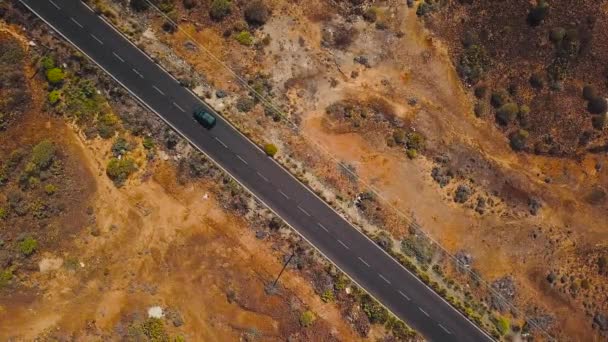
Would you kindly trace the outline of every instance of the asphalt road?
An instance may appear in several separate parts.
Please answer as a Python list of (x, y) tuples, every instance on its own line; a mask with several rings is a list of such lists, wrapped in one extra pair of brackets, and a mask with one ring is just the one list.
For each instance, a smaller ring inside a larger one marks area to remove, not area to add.
[(141, 102), (158, 115), (175, 130), (208, 156), (284, 220), (359, 285), (427, 339), (434, 341), (488, 341), (490, 338), (374, 243), (350, 224), (218, 115), (217, 126), (208, 131), (193, 120), (192, 111), (201, 105), (207, 106), (93, 12), (79, 0), (20, 0), (23, 4), (101, 67)]

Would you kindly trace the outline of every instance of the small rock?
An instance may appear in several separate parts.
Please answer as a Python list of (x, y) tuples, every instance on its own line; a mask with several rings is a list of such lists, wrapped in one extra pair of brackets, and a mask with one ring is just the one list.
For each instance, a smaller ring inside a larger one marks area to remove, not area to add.
[(530, 198), (528, 202), (528, 206), (530, 214), (535, 215), (537, 215), (542, 206), (540, 199), (533, 197), (531, 198)]
[(415, 97), (410, 97), (408, 100), (408, 105), (413, 106), (414, 106), (418, 103), (418, 99)]
[(256, 230), (256, 235), (255, 235), (257, 239), (261, 239), (259, 240), (266, 238), (268, 234), (266, 232), (259, 230), (257, 232)]
[(547, 276), (547, 278), (546, 278), (549, 283), (553, 284), (555, 281), (557, 277), (557, 276), (552, 270)]
[(485, 198), (480, 196), (480, 197), (477, 198), (477, 205), (476, 203), (475, 211), (479, 213), (480, 214), (484, 214), (486, 209), (486, 200)]
[(198, 49), (196, 45), (196, 44), (189, 40), (184, 43), (184, 47), (188, 50), (193, 51), (197, 51)]
[(367, 57), (365, 56), (358, 56), (354, 58), (354, 61), (366, 67), (367, 68), (371, 68), (371, 66)]
[(598, 313), (596, 313), (594, 317), (593, 321), (598, 327), (601, 331), (608, 331), (608, 317), (605, 316), (605, 315)]
[(216, 93), (216, 97), (219, 98), (223, 98), (227, 96), (227, 95), (226, 91), (222, 90), (217, 90)]
[(158, 318), (159, 319), (164, 317), (164, 313), (162, 308), (159, 306), (153, 306), (148, 309), (148, 317), (154, 318)]

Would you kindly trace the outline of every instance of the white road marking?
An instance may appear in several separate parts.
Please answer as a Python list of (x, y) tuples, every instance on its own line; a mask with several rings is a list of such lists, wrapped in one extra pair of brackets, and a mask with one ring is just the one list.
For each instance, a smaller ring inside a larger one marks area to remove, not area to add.
[(282, 190), (278, 189), (278, 192), (287, 199), (289, 199), (289, 198)]
[(51, 0), (48, 1), (52, 4), (52, 5), (58, 9), (61, 9), (56, 3)]
[(370, 263), (369, 265), (365, 260), (360, 257), (358, 257), (359, 260), (368, 267), (370, 267)]
[(155, 86), (153, 86), (154, 89), (162, 95), (165, 95), (165, 93), (160, 90), (160, 89)]
[(87, 7), (91, 12), (95, 13), (95, 11), (87, 4), (83, 1), (81, 3)]
[(298, 209), (308, 216), (312, 216), (307, 212), (302, 208), (302, 207), (298, 206)]
[(407, 299), (409, 302), (410, 300), (410, 299), (407, 295), (400, 291), (398, 291), (400, 295)]
[(348, 250), (349, 249), (350, 249), (345, 243), (340, 240), (337, 240), (342, 246)]
[(386, 283), (391, 284), (389, 280), (385, 278), (382, 274), (378, 274), (380, 278), (382, 278)]
[(173, 102), (173, 105), (179, 109), (180, 111), (185, 112), (185, 111), (182, 107), (177, 104), (178, 103)]
[(328, 229), (322, 224), (321, 223), (317, 223), (318, 227), (319, 226), (327, 232), (328, 232)]
[(263, 179), (267, 182), (269, 181), (268, 178), (267, 178), (259, 172), (257, 172), (257, 175)]
[(93, 34), (90, 34), (92, 38), (96, 40), (96, 41), (102, 45), (103, 45), (103, 42)]
[(445, 328), (445, 327), (440, 324), (438, 324), (440, 328), (446, 332), (447, 334), (451, 334), (451, 332)]
[(70, 18), (72, 22), (73, 22), (78, 26), (81, 28), (83, 28), (83, 26), (77, 21), (73, 18), (72, 17)]
[(419, 309), (422, 313), (428, 317), (430, 317), (428, 313), (421, 308), (419, 306)]
[(247, 165), (248, 165), (247, 161), (244, 160), (241, 156), (237, 154), (236, 157), (242, 162)]
[(144, 78), (142, 74), (137, 70), (134, 68), (132, 68), (132, 71), (138, 75), (139, 77), (143, 79)]
[(113, 51), (113, 55), (119, 60), (124, 63), (126, 61), (119, 56), (119, 55), (114, 52)]
[(224, 148), (228, 148), (228, 146), (222, 141), (218, 138), (216, 137), (213, 138), (220, 143)]

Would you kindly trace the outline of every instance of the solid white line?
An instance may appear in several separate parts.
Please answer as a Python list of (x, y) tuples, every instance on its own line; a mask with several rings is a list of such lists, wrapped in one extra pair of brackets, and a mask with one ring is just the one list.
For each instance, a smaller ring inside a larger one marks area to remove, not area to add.
[[(65, 35), (24, 1), (18, 0), (27, 8), (34, 13), (61, 36), (92, 61), (124, 88), (141, 104), (157, 115), (164, 122), (177, 132), (181, 132), (148, 104), (140, 98), (113, 75), (75, 44)], [(395, 259), (366, 235), (359, 230), (353, 227), (354, 230), (369, 241), (371, 245), (376, 247), (423, 286), (436, 296), (455, 312), (468, 322), (491, 341), (495, 341), (492, 337), (442, 297), (404, 266)], [(153, 60), (129, 39), (102, 16), (97, 16), (107, 24), (107, 26), (113, 30), (138, 51), (160, 68), (166, 72), (164, 68)], [(286, 222), (286, 224), (312, 246), (322, 255), (344, 273), (348, 274), (339, 267), (324, 253), (301, 233), (290, 224)], [(231, 175), (226, 169), (194, 143), (191, 139), (182, 133), (182, 137), (185, 139), (213, 162), (225, 173)], [(268, 205), (251, 190), (235, 179), (239, 184), (279, 217), (278, 213)], [(304, 188), (316, 197), (338, 216), (344, 219), (344, 217), (320, 198), (320, 197), (305, 185)], [(291, 177), (299, 182), (295, 176), (290, 173), (280, 164), (275, 159), (270, 160), (286, 172)], [(243, 133), (239, 131), (228, 121), (220, 117), (224, 122), (230, 126), (240, 135), (244, 138), (248, 139)], [(184, 88), (188, 91), (196, 98), (200, 100), (199, 96), (194, 94), (190, 88)], [(349, 275), (350, 278), (355, 284), (364, 289), (360, 284)], [(378, 300), (378, 302), (390, 312), (393, 313), (385, 304)], [(263, 153), (265, 152), (256, 144), (252, 144)], [(376, 298), (370, 294), (374, 299)]]
[(445, 327), (440, 324), (438, 324), (440, 328), (444, 330), (447, 334), (451, 334), (451, 332), (445, 328)]
[(269, 181), (268, 178), (267, 178), (259, 172), (256, 172), (258, 176), (265, 180), (267, 182)]
[(407, 299), (409, 302), (410, 300), (410, 299), (407, 295), (400, 291), (398, 291), (400, 295)]
[(419, 306), (419, 309), (422, 313), (428, 317), (430, 317), (428, 313), (421, 308)]
[(327, 228), (322, 224), (321, 223), (317, 223), (317, 225), (318, 225), (327, 232), (329, 232)]
[(243, 159), (240, 155), (237, 154), (236, 157), (242, 162), (247, 165), (248, 165), (247, 161)]
[(52, 5), (58, 9), (61, 9), (56, 3), (51, 0), (48, 0)]
[(178, 103), (173, 102), (173, 105), (183, 112), (185, 112), (185, 110), (177, 104)]
[(213, 138), (220, 143), (224, 148), (228, 148), (228, 146), (222, 141), (218, 138), (216, 137)]
[(82, 1), (80, 2), (92, 12), (95, 13), (95, 12), (86, 2)]
[(302, 208), (302, 207), (298, 206), (298, 209), (308, 216), (312, 216), (307, 212)]
[(160, 89), (153, 85), (153, 88), (162, 95), (165, 95), (165, 93), (163, 93)]
[(287, 199), (289, 199), (289, 198), (282, 190), (278, 189), (278, 192)]
[[(265, 203), (262, 199), (233, 176), (220, 164), (208, 154), (204, 151), (188, 137), (175, 127), (171, 123), (148, 104), (139, 97), (112, 74), (91, 57), (83, 50), (75, 44), (65, 35), (37, 12), (30, 6), (22, 0), (18, 0), (25, 6), (59, 34), (61, 36), (87, 57), (101, 69), (105, 72), (132, 95), (143, 107), (147, 108), (175, 131), (180, 133), (190, 144), (196, 148), (208, 158), (219, 168), (228, 175), (232, 176), (234, 180), (278, 217), (281, 217), (272, 207)], [(448, 302), (440, 296), (403, 266), (394, 259), (383, 249), (376, 245), (376, 243), (357, 229), (353, 228), (359, 233), (366, 238), (375, 246), (389, 257), (422, 284), (426, 286), (432, 292), (483, 334), (491, 341), (495, 341), (488, 334), (476, 325)], [(358, 283), (355, 279), (343, 270), (330, 258), (299, 231), (293, 227), (290, 223), (285, 221), (286, 225), (292, 229), (323, 256), (345, 274), (358, 286), (363, 289), (366, 289)], [(138, 50), (141, 52), (133, 43), (101, 16), (99, 16), (109, 27), (115, 31)], [(385, 308), (390, 312), (393, 313), (385, 304), (378, 300), (368, 291), (366, 291), (371, 297), (375, 299)], [(242, 136), (246, 138), (242, 133), (237, 130), (227, 121), (223, 120), (234, 129)], [(340, 217), (342, 217), (337, 211), (323, 202)], [(258, 145), (254, 144), (260, 151), (264, 152)], [(305, 187), (312, 194), (318, 198), (316, 194)], [(276, 164), (285, 170), (282, 166), (275, 161)], [(294, 175), (288, 174), (295, 179)], [(200, 99), (194, 94), (196, 99)], [(192, 90), (185, 88), (190, 92)], [(150, 59), (145, 53), (144, 55)]]
[(75, 24), (81, 28), (83, 28), (83, 27), (79, 22), (74, 19), (75, 18), (70, 17), (71, 21), (75, 23)]
[(349, 249), (350, 249), (345, 243), (338, 239), (337, 241), (345, 248), (348, 250)]
[(378, 274), (380, 278), (382, 278), (386, 283), (391, 284), (390, 281), (381, 274)]
[(92, 37), (93, 38), (102, 45), (103, 45), (103, 42), (93, 34), (90, 34)]
[(132, 71), (138, 75), (139, 77), (143, 79), (144, 78), (142, 74), (137, 70), (134, 68), (132, 68)]
[(370, 263), (369, 265), (365, 260), (360, 257), (358, 257), (359, 260), (368, 267), (370, 267)]
[(113, 55), (122, 62), (124, 63), (126, 61), (119, 56), (119, 55), (114, 52), (113, 51)]

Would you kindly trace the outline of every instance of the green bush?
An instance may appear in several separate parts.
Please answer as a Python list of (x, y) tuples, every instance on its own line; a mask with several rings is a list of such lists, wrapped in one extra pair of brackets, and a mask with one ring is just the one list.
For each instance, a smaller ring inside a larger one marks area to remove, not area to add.
[(110, 179), (114, 182), (116, 186), (122, 186), (129, 176), (137, 170), (137, 167), (134, 161), (130, 158), (121, 158), (123, 159), (112, 158), (108, 163), (106, 173)]
[(525, 147), (527, 139), (529, 135), (529, 133), (525, 130), (521, 129), (516, 132), (510, 135), (510, 145), (513, 150), (518, 151), (522, 151)]
[(549, 36), (551, 41), (556, 44), (560, 43), (565, 37), (566, 35), (566, 31), (564, 28), (560, 27), (557, 27), (552, 29)]
[(151, 150), (154, 149), (155, 145), (153, 139), (150, 137), (145, 137), (142, 142), (143, 147), (147, 150)]
[(582, 94), (583, 98), (588, 101), (590, 101), (595, 98), (597, 97), (597, 93), (594, 87), (590, 85), (586, 85), (583, 87)]
[(312, 325), (316, 319), (316, 316), (312, 311), (308, 310), (303, 312), (300, 316), (299, 321), (301, 326), (304, 327), (308, 327)]
[(418, 151), (416, 149), (410, 148), (406, 150), (406, 154), (409, 159), (415, 159), (417, 157)]
[(13, 277), (13, 272), (12, 268), (8, 268), (1, 271), (0, 272), (0, 288), (1, 288), (9, 284)]
[(469, 83), (476, 83), (481, 77), (491, 66), (491, 60), (484, 47), (477, 44), (473, 44), (465, 49), (460, 57), (457, 69), (460, 75)]
[(411, 132), (407, 135), (407, 139), (406, 146), (408, 149), (421, 150), (424, 146), (424, 138), (421, 133), (415, 132)]
[(604, 114), (598, 115), (594, 115), (592, 118), (592, 125), (596, 130), (600, 130), (600, 131), (604, 129), (608, 120), (608, 114)]
[(268, 8), (262, 0), (254, 0), (245, 8), (244, 15), (247, 22), (251, 25), (256, 26), (260, 26), (265, 24), (269, 18), (270, 12)]
[(481, 118), (479, 117), (484, 117), (489, 111), (489, 109), (487, 103), (483, 102), (479, 102), (475, 104), (474, 109), (474, 113), (476, 117)]
[(264, 150), (267, 155), (271, 157), (274, 157), (278, 151), (278, 148), (273, 144), (269, 143), (264, 145)]
[(38, 244), (37, 240), (36, 240), (30, 236), (28, 236), (22, 240), (18, 245), (19, 251), (25, 256), (30, 256), (35, 253), (36, 249), (37, 251)]
[(50, 69), (46, 71), (46, 75), (47, 81), (51, 84), (60, 84), (65, 79), (65, 75), (63, 71), (59, 68), (55, 67)]
[(149, 8), (149, 4), (147, 0), (131, 0), (130, 3), (131, 7), (135, 10), (139, 12), (146, 10)]
[(396, 143), (401, 144), (405, 143), (406, 139), (406, 133), (405, 131), (401, 129), (398, 129), (393, 132), (393, 138)]
[(54, 59), (50, 56), (44, 56), (40, 61), (41, 66), (46, 70), (48, 70), (54, 68), (56, 65)]
[(372, 23), (376, 21), (377, 19), (377, 13), (378, 9), (377, 8), (372, 6), (373, 7), (368, 8), (362, 15), (365, 21)]
[(500, 334), (501, 335), (505, 335), (509, 332), (510, 328), (510, 323), (508, 319), (508, 318), (502, 316), (497, 319), (495, 324), (497, 329)]
[(392, 335), (396, 337), (400, 341), (407, 341), (411, 340), (415, 337), (416, 333), (411, 329), (402, 321), (394, 317), (390, 317), (385, 326), (391, 331)]
[(129, 340), (141, 341), (160, 342), (169, 342), (170, 340), (168, 335), (165, 330), (164, 324), (162, 320), (158, 318), (151, 317), (140, 323), (135, 323), (129, 326), (128, 330)]
[(235, 39), (241, 44), (247, 46), (251, 46), (253, 43), (253, 38), (249, 31), (244, 30), (235, 35)]
[(236, 104), (237, 109), (241, 112), (248, 112), (252, 110), (255, 105), (255, 102), (251, 97), (247, 96), (243, 96), (239, 98), (238, 97)]
[(606, 112), (608, 108), (608, 104), (606, 99), (602, 97), (594, 97), (589, 101), (588, 106), (588, 111), (593, 114), (602, 114)]
[(209, 13), (212, 19), (217, 20), (221, 20), (225, 17), (229, 15), (231, 12), (231, 2), (228, 0), (214, 0), (211, 4), (210, 12)]
[(7, 209), (3, 207), (0, 207), (0, 220), (4, 220), (8, 215)]
[(361, 307), (364, 312), (368, 317), (371, 323), (376, 323), (383, 324), (388, 320), (389, 316), (388, 311), (367, 294), (361, 295)]
[(334, 294), (332, 290), (331, 289), (325, 290), (321, 296), (322, 301), (327, 303), (329, 302), (333, 302), (334, 298)]
[(54, 90), (48, 93), (48, 100), (51, 105), (54, 105), (58, 103), (60, 99), (61, 92), (58, 90)]
[(511, 102), (506, 104), (505, 104), (498, 109), (496, 114), (496, 118), (498, 122), (502, 125), (507, 125), (515, 120), (519, 112), (519, 108), (517, 104)]
[(44, 140), (38, 144), (34, 147), (32, 151), (31, 162), (37, 170), (44, 170), (51, 166), (56, 154), (56, 149), (54, 145), (50, 140)]
[(608, 256), (606, 255), (602, 255), (604, 256), (600, 256), (597, 261), (598, 269), (600, 274), (608, 273)]
[(549, 12), (549, 4), (544, 0), (539, 0), (537, 6), (531, 9), (528, 15), (527, 19), (528, 23), (532, 26), (538, 26), (545, 19)]
[(54, 194), (57, 190), (57, 186), (56, 186), (53, 184), (47, 184), (44, 188), (45, 193), (50, 196)]
[(490, 101), (491, 105), (495, 108), (499, 108), (505, 104), (508, 98), (508, 93), (503, 89), (499, 89), (501, 90), (494, 91), (491, 95)]

